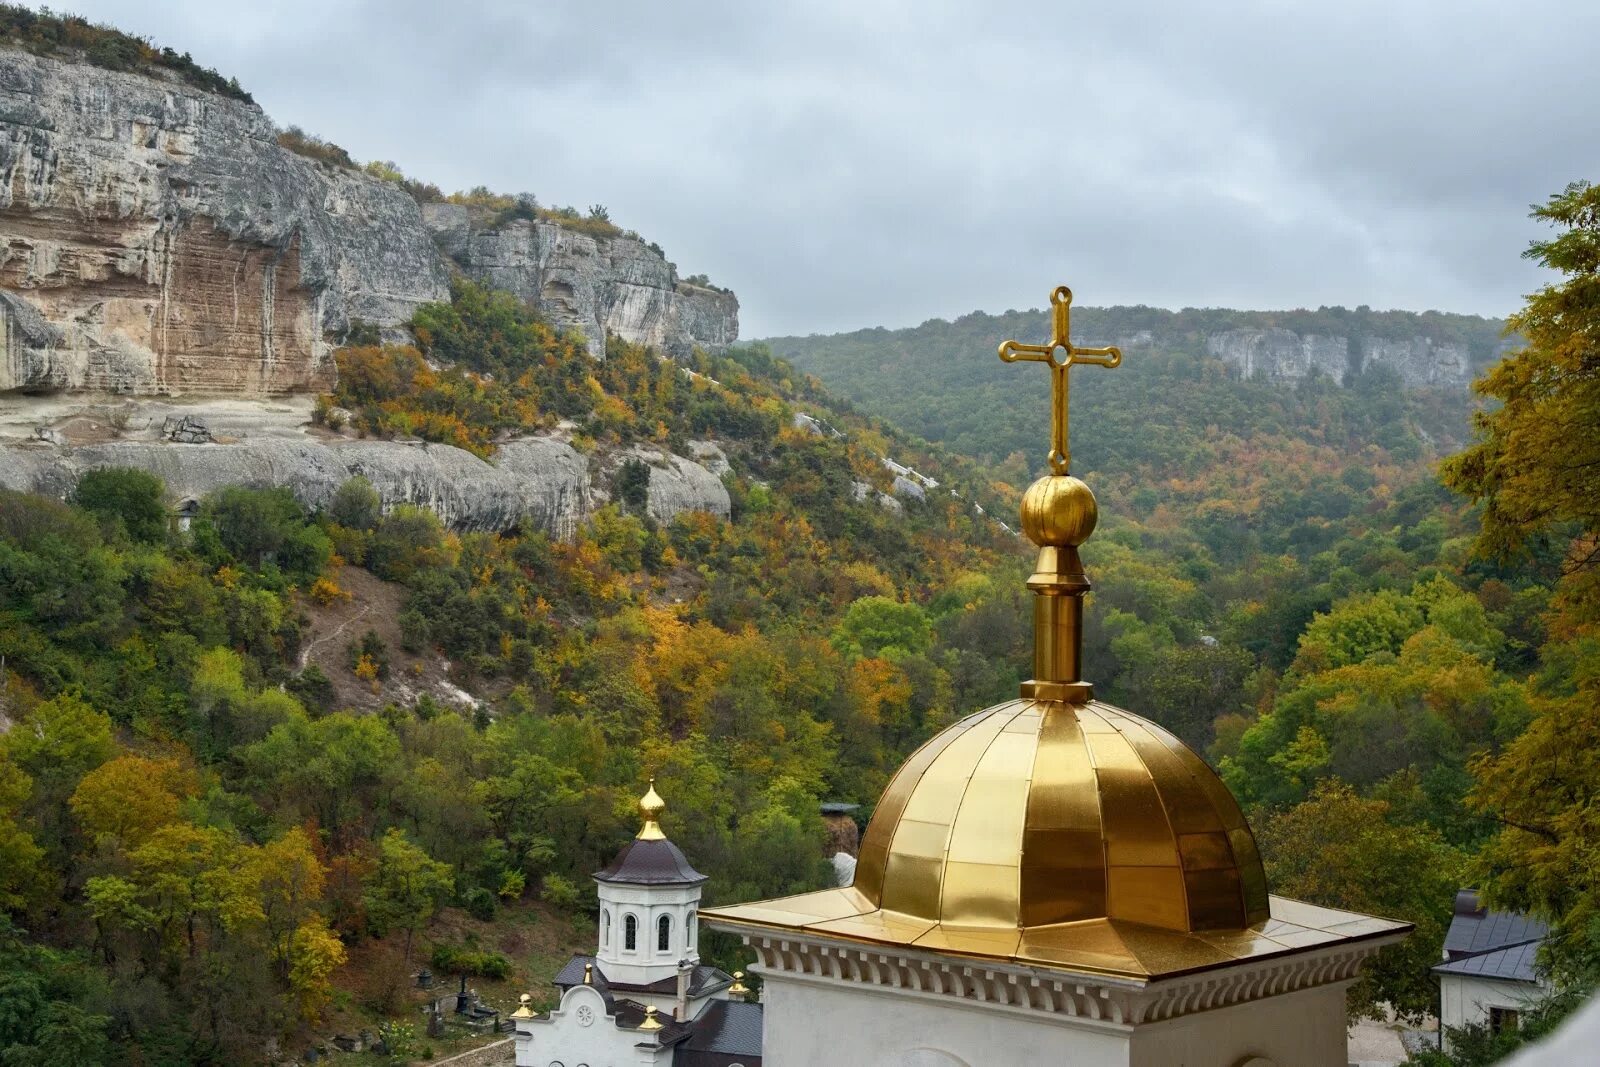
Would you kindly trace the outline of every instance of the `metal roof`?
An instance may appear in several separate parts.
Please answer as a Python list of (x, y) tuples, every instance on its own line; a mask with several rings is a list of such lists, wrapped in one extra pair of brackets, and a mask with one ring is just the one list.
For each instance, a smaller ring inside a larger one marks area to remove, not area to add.
[(704, 883), (708, 877), (693, 869), (681, 850), (669, 840), (662, 838), (635, 838), (622, 850), (608, 867), (593, 875), (598, 882), (650, 885), (695, 885)]
[(1512, 912), (1496, 911), (1480, 906), (1476, 890), (1462, 890), (1457, 895), (1453, 917), (1444, 942), (1446, 961), (1432, 968), (1435, 973), (1464, 975), (1533, 983), (1539, 980), (1534, 966), (1539, 945), (1548, 934), (1548, 924), (1536, 918)]
[(691, 1033), (675, 1052), (675, 1067), (710, 1067), (727, 1063), (735, 1056), (740, 1063), (753, 1067), (762, 1061), (763, 1006), (759, 1003), (732, 1001), (715, 1001), (698, 1018), (689, 1024)]

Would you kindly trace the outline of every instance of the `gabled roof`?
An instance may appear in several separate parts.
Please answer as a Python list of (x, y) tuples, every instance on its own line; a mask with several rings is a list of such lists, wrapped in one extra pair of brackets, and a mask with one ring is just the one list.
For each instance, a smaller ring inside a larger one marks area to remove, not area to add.
[(1512, 912), (1496, 911), (1480, 906), (1476, 890), (1461, 890), (1457, 895), (1453, 917), (1444, 942), (1446, 962), (1434, 967), (1434, 972), (1534, 983), (1539, 980), (1534, 967), (1538, 948), (1549, 931), (1548, 924), (1536, 918)]
[(708, 877), (693, 869), (680, 849), (665, 837), (651, 838), (639, 837), (629, 842), (608, 867), (594, 874), (594, 878), (599, 882), (644, 885), (678, 885), (689, 886), (703, 884)]

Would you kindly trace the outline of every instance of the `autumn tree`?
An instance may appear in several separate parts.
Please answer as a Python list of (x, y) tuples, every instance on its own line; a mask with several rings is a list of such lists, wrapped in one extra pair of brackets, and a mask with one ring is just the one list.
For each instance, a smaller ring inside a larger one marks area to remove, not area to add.
[(392, 827), (380, 841), (376, 870), (366, 888), (365, 904), (370, 923), (379, 936), (398, 930), (405, 931), (403, 958), (409, 964), (414, 935), (426, 927), (454, 892), (453, 876), (449, 866), (433, 859), (409, 840), (402, 830)]
[(1460, 858), (1431, 828), (1395, 824), (1384, 801), (1362, 798), (1343, 783), (1330, 782), (1320, 786), (1304, 804), (1258, 824), (1258, 834), (1269, 884), (1281, 894), (1320, 905), (1404, 920), (1416, 924), (1416, 930), (1399, 944), (1383, 949), (1366, 967), (1347, 995), (1351, 1017), (1377, 1016), (1385, 1002), (1407, 1018), (1419, 1018), (1434, 1011), (1438, 988), (1429, 969), (1440, 959), (1444, 933), (1459, 882)]
[(1490, 370), (1474, 388), (1500, 403), (1476, 415), (1477, 442), (1443, 466), (1445, 483), (1484, 505), (1479, 545), (1493, 556), (1513, 553), (1535, 537), (1575, 538), (1568, 559), (1570, 594), (1584, 605), (1584, 615), (1593, 619), (1600, 610), (1600, 496), (1595, 487), (1600, 474), (1600, 187), (1580, 180), (1535, 209), (1532, 215), (1561, 231), (1552, 239), (1534, 242), (1524, 255), (1565, 277), (1538, 290), (1507, 323), (1526, 343)]

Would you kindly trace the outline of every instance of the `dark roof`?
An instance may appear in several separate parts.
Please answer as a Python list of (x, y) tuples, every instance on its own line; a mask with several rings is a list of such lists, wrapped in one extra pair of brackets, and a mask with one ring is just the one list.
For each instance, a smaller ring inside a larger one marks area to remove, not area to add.
[(691, 1024), (689, 1038), (678, 1046), (674, 1060), (675, 1067), (723, 1067), (736, 1062), (746, 1067), (755, 1067), (761, 1063), (763, 1023), (763, 1004), (734, 1001), (715, 1001)]
[[(676, 977), (670, 977), (651, 984), (635, 984), (616, 982), (607, 978), (593, 956), (575, 955), (563, 966), (554, 979), (554, 984), (563, 989), (582, 983), (585, 965), (593, 965), (592, 983), (606, 997), (621, 993), (646, 993), (660, 995), (676, 994)], [(705, 964), (695, 966), (690, 978), (688, 993), (689, 997), (699, 997), (733, 984), (732, 977), (719, 969)]]
[(1480, 906), (1476, 890), (1462, 890), (1457, 895), (1453, 917), (1444, 942), (1445, 962), (1432, 968), (1435, 973), (1467, 975), (1533, 983), (1539, 981), (1534, 966), (1538, 947), (1548, 933), (1548, 924), (1535, 918), (1511, 912), (1494, 911)]
[(846, 814), (858, 810), (861, 806), (855, 803), (837, 802), (825, 802), (820, 805), (820, 812), (827, 815)]
[(695, 885), (704, 883), (708, 878), (693, 869), (680, 849), (667, 838), (644, 839), (635, 838), (617, 856), (609, 866), (593, 875), (600, 882), (652, 885)]

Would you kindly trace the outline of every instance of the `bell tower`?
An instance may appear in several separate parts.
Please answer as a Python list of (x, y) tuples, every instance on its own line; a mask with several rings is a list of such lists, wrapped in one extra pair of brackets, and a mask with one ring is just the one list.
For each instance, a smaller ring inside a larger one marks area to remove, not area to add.
[(654, 779), (639, 802), (642, 828), (609, 866), (595, 874), (600, 908), (596, 960), (609, 981), (634, 985), (651, 985), (658, 982), (677, 981), (681, 971), (698, 963), (698, 910), (706, 877), (693, 869), (680, 849), (667, 838), (658, 823), (666, 804), (654, 788)]

